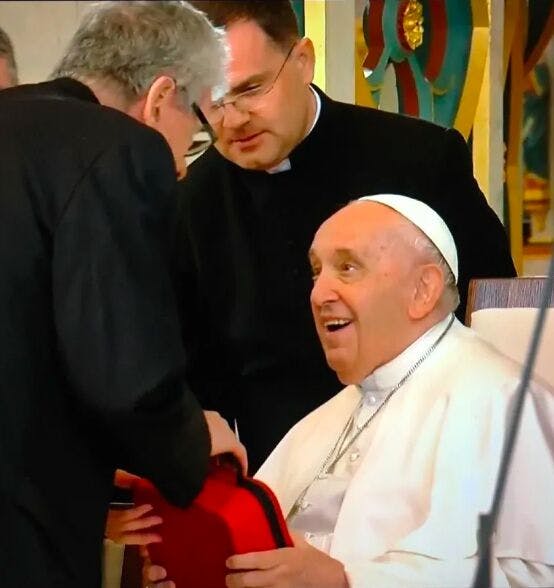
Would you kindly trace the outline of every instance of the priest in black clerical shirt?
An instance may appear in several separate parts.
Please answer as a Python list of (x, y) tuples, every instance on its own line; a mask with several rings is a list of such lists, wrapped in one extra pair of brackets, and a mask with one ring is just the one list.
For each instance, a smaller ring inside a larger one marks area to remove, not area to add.
[(251, 466), (254, 471), (290, 426), (341, 388), (326, 364), (314, 331), (308, 303), (311, 279), (306, 253), (314, 233), (322, 221), (351, 199), (374, 193), (402, 193), (426, 202), (447, 222), (459, 250), (461, 303), (456, 314), (462, 318), (470, 278), (515, 275), (505, 231), (473, 178), (470, 154), (460, 133), (427, 122), (333, 101), (312, 84), (315, 54), (310, 39), (299, 39), (294, 14), (287, 0), (271, 2), (194, 2), (217, 25), (226, 27), (232, 58), (229, 72), (230, 92), (207, 113), (219, 141), (192, 166), (182, 189), (176, 244), (180, 306), (189, 361), (190, 384), (205, 407), (216, 409), (237, 422), (240, 435), (249, 452)]

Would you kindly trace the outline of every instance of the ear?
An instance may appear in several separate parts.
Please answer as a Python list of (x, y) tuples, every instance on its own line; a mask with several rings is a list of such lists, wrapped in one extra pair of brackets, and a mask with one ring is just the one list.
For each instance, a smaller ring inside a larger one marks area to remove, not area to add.
[(415, 283), (412, 296), (409, 302), (408, 310), (408, 314), (411, 319), (416, 320), (422, 319), (434, 310), (441, 299), (444, 289), (444, 277), (441, 268), (435, 264), (426, 264), (420, 266), (417, 270), (415, 278)]
[(295, 50), (297, 54), (297, 63), (299, 64), (303, 81), (306, 85), (312, 83), (314, 77), (315, 63), (315, 53), (313, 44), (310, 39), (305, 37), (300, 40)]
[(159, 124), (162, 109), (169, 103), (176, 91), (175, 81), (171, 77), (163, 75), (155, 79), (148, 91), (144, 100), (144, 105), (142, 111), (142, 119), (145, 124), (156, 129)]

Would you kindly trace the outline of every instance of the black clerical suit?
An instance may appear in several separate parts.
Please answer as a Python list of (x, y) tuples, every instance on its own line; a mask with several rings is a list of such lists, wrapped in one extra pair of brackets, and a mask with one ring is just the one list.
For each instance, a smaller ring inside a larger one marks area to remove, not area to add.
[(275, 174), (245, 170), (226, 160), (213, 148), (192, 165), (182, 191), (177, 243), (177, 254), (182, 284), (179, 303), (185, 326), (184, 333), (191, 358), (189, 366), (193, 389), (205, 404), (237, 419), (240, 435), (248, 450), (254, 470), (292, 424), (342, 387), (328, 368), (315, 333), (309, 305), (311, 282), (307, 253), (317, 227), (352, 198), (378, 193), (396, 193), (418, 198), (436, 210), (450, 227), (458, 247), (461, 302), (457, 316), (463, 316), (470, 277), (515, 275), (504, 228), (485, 199), (473, 177), (469, 152), (461, 134), (423, 121), (333, 101), (321, 93), (322, 105), (320, 117), (311, 133), (290, 154), (291, 170)]
[(161, 135), (114, 109), (101, 107), (86, 86), (68, 79), (0, 91), (0, 407), (0, 573), (3, 585), (21, 588), (99, 587), (102, 536), (116, 466), (151, 478), (171, 501), (185, 505), (200, 489), (207, 467), (210, 445), (206, 423), (198, 403), (182, 383), (184, 355), (169, 272), (168, 222), (175, 213), (175, 170), (169, 147)]

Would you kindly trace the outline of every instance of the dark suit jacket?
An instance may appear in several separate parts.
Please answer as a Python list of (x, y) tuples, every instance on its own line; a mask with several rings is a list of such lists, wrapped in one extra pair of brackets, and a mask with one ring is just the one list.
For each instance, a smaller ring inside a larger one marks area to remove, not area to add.
[(116, 110), (100, 106), (88, 88), (70, 79), (0, 91), (0, 522), (0, 570), (5, 585), (21, 587), (90, 587), (99, 585), (101, 544), (114, 471), (117, 466), (152, 479), (172, 502), (186, 504), (200, 488), (207, 468), (210, 436), (197, 401), (182, 384), (184, 357), (168, 268), (168, 222), (175, 205), (175, 172), (169, 148), (161, 135)]
[(251, 466), (256, 467), (291, 425), (338, 390), (341, 386), (327, 367), (315, 333), (308, 301), (312, 283), (306, 255), (317, 227), (347, 201), (365, 195), (391, 192), (418, 198), (433, 207), (449, 225), (458, 246), (461, 302), (459, 312), (462, 317), (470, 277), (515, 275), (504, 228), (484, 198), (473, 176), (469, 152), (461, 134), (423, 121), (361, 107), (338, 103), (322, 95), (321, 116), (312, 131), (290, 155), (292, 170), (272, 175), (262, 172), (242, 170), (212, 149), (193, 164), (182, 190), (180, 221), (177, 243), (182, 284), (180, 302), (185, 325), (184, 333), (191, 356), (190, 368), (194, 389), (205, 403), (238, 420), (239, 430), (249, 452)]

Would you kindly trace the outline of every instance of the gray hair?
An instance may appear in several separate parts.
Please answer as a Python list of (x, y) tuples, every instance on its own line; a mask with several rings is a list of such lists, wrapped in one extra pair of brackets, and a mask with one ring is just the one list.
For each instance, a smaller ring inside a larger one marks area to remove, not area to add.
[(0, 27), (0, 57), (4, 57), (6, 59), (11, 77), (12, 84), (15, 86), (18, 82), (17, 68), (16, 63), (14, 49), (11, 41), (9, 37), (5, 31)]
[(418, 229), (419, 235), (413, 240), (412, 244), (413, 248), (417, 251), (427, 260), (439, 266), (442, 271), (444, 278), (444, 289), (443, 298), (450, 310), (454, 311), (458, 306), (460, 302), (459, 293), (454, 275), (450, 267), (438, 249), (428, 237)]
[(95, 4), (85, 16), (61, 60), (51, 77), (70, 77), (82, 80), (103, 80), (116, 83), (126, 98), (131, 101), (145, 94), (158, 76), (167, 75), (174, 78), (179, 89), (185, 92), (189, 104), (199, 99), (206, 88), (224, 93), (225, 87), (225, 68), (228, 57), (228, 51), (222, 31), (213, 27), (202, 13), (184, 1), (102, 1)]

